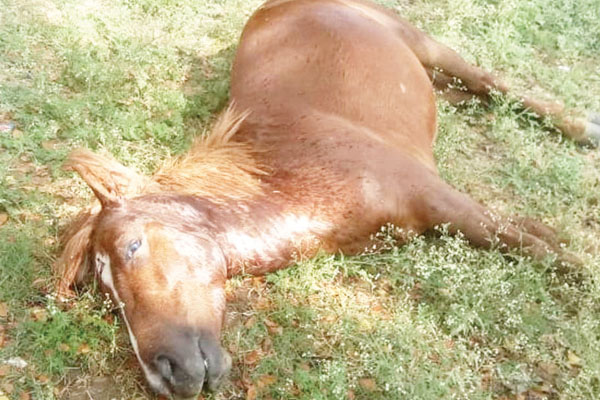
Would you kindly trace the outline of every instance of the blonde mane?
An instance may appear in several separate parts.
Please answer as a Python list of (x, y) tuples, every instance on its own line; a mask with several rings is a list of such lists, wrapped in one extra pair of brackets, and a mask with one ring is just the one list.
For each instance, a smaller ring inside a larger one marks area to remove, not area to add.
[(144, 189), (142, 193), (171, 192), (208, 197), (212, 200), (227, 199), (238, 199), (251, 197), (261, 192), (259, 176), (267, 174), (266, 168), (258, 163), (256, 159), (256, 150), (246, 143), (231, 140), (249, 114), (249, 111), (240, 112), (235, 109), (235, 105), (231, 104), (219, 117), (208, 136), (197, 138), (188, 152), (181, 157), (166, 161), (164, 165), (151, 177), (152, 183)]

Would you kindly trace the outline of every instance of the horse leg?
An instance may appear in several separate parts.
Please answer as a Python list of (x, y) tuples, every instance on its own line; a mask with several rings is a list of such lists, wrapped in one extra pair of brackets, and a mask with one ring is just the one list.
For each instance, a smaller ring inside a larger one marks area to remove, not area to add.
[[(442, 91), (442, 95), (452, 102), (462, 101), (474, 95), (486, 99), (493, 90), (506, 94), (510, 93), (509, 87), (498, 78), (478, 67), (467, 63), (460, 55), (450, 48), (436, 41), (401, 18), (395, 15), (395, 24), (390, 26), (405, 42), (419, 59), (429, 74), (435, 86)], [(518, 98), (526, 108), (530, 109), (542, 117), (547, 117), (551, 119), (555, 126), (567, 136), (578, 142), (596, 144), (600, 143), (600, 115), (593, 115), (588, 119), (572, 116), (570, 111), (566, 111), (564, 105), (558, 102), (548, 102), (525, 96), (518, 96)], [(461, 93), (461, 91), (449, 87), (454, 80), (453, 78), (457, 78), (465, 85), (467, 92)], [(394, 14), (387, 12), (388, 16)]]
[(437, 95), (442, 97), (450, 103), (457, 106), (478, 97), (478, 96), (464, 88), (458, 87), (456, 85), (455, 79), (439, 71), (428, 68), (425, 69), (437, 93)]
[(429, 184), (415, 201), (417, 213), (428, 228), (448, 224), (449, 233), (462, 232), (469, 241), (477, 246), (488, 248), (496, 244), (500, 244), (502, 249), (521, 249), (524, 253), (541, 260), (551, 254), (556, 254), (559, 261), (577, 265), (581, 264), (580, 258), (565, 250), (552, 229), (538, 222), (527, 219), (513, 219), (500, 216), (491, 211), (464, 194), (451, 187), (440, 179), (436, 178)]

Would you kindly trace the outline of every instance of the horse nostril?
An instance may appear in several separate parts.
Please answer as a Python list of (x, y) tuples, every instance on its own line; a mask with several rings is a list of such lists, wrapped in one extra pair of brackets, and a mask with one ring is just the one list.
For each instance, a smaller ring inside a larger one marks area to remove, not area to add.
[(217, 375), (213, 375), (212, 379), (205, 379), (208, 383), (208, 388), (212, 391), (216, 391), (223, 381), (224, 379), (231, 369), (232, 365), (232, 359), (228, 352), (222, 350), (221, 368)]
[(203, 361), (204, 373), (204, 382), (208, 381), (209, 375), (209, 368), (208, 359), (207, 357), (200, 347), (199, 346), (201, 356)]
[(159, 375), (163, 378), (172, 395), (178, 398), (188, 398), (197, 395), (201, 390), (204, 384), (204, 379), (206, 373), (199, 352), (190, 351), (187, 347), (182, 347), (179, 352), (173, 350), (169, 353), (162, 352), (154, 358), (154, 366)]
[(162, 377), (169, 381), (173, 378), (173, 372), (174, 368), (173, 363), (168, 357), (163, 355), (158, 355), (155, 360), (155, 364), (158, 371)]
[(220, 345), (214, 337), (210, 336), (209, 337), (205, 336), (198, 341), (198, 345), (203, 362), (205, 374), (204, 381), (210, 391), (214, 391), (218, 388), (230, 370), (232, 362), (231, 357)]

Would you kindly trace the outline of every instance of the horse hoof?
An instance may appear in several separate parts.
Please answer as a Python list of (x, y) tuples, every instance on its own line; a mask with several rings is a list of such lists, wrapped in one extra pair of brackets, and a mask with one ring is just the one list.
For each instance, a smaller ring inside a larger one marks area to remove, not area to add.
[(586, 123), (585, 133), (585, 137), (587, 141), (591, 146), (596, 147), (600, 147), (600, 114), (594, 113), (591, 114)]

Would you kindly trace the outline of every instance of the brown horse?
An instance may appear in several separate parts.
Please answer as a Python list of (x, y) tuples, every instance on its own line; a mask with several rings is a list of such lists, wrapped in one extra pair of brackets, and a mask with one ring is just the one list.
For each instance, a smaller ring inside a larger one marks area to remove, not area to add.
[[(432, 82), (454, 100), (468, 95), (486, 97), (492, 90), (507, 92), (507, 87), (485, 72), (463, 61), (455, 52), (436, 42), (389, 11), (362, 0), (272, 0), (261, 7), (246, 24), (234, 62), (231, 85), (231, 106), (222, 114), (208, 138), (196, 142), (189, 154), (160, 169), (153, 177), (143, 177), (115, 161), (84, 150), (74, 151), (68, 163), (91, 187), (102, 206), (83, 213), (67, 232), (63, 254), (57, 264), (62, 294), (93, 272), (121, 309), (135, 352), (151, 388), (160, 393), (182, 397), (196, 395), (207, 381), (208, 388), (216, 388), (231, 365), (231, 359), (218, 343), (225, 310), (225, 279), (239, 273), (261, 274), (283, 268), (320, 250), (356, 254), (373, 245), (373, 234), (387, 223), (418, 234), (440, 224), (448, 224), (451, 232), (461, 231), (474, 245), (488, 247), (493, 240), (540, 258), (554, 252), (559, 260), (578, 261), (560, 247), (551, 228), (528, 220), (518, 221), (497, 217), (481, 205), (440, 180), (431, 150), (436, 131), (436, 110)], [(523, 98), (523, 104), (543, 116), (551, 116), (564, 133), (579, 141), (600, 138), (600, 125), (567, 117), (561, 106)], [(461, 80), (468, 91), (458, 91), (447, 86), (453, 77)]]

